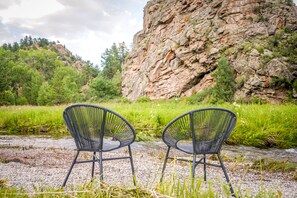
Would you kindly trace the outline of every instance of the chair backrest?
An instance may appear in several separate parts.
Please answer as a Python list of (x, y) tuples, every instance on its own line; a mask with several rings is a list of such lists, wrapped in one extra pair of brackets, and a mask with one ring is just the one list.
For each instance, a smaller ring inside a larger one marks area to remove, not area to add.
[(106, 108), (95, 105), (87, 104), (74, 104), (66, 108), (63, 113), (63, 117), (66, 125), (75, 141), (76, 145), (79, 150), (102, 150), (103, 146), (103, 141), (105, 137), (112, 137), (120, 142), (133, 142), (135, 139), (135, 133), (134, 129), (130, 123), (124, 118), (120, 115), (113, 111)]
[(236, 123), (236, 115), (232, 111), (222, 108), (204, 108), (190, 111), (178, 117), (173, 120), (167, 125), (163, 131), (162, 137), (164, 142), (169, 145), (178, 149), (183, 150), (179, 145), (182, 141), (187, 141), (193, 145), (192, 152), (197, 154), (218, 153), (222, 146), (229, 136), (234, 128)]

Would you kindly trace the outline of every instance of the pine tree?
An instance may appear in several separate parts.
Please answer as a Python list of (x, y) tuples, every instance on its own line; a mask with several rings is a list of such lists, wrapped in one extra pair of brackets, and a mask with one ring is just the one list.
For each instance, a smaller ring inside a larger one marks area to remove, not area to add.
[(114, 42), (110, 49), (106, 49), (104, 53), (103, 53), (101, 57), (102, 61), (101, 59), (102, 74), (104, 77), (111, 80), (115, 74), (119, 71), (121, 72), (121, 68), (124, 63), (125, 59), (127, 56), (129, 51), (128, 50), (124, 43), (125, 42), (121, 43), (117, 46)]
[(213, 75), (214, 79), (215, 77), (216, 82), (215, 86), (213, 88), (213, 94), (212, 92), (213, 97), (217, 100), (222, 100), (227, 102), (231, 102), (233, 99), (234, 94), (235, 90), (235, 83), (231, 66), (225, 58), (222, 58), (218, 60), (218, 67), (216, 71)]

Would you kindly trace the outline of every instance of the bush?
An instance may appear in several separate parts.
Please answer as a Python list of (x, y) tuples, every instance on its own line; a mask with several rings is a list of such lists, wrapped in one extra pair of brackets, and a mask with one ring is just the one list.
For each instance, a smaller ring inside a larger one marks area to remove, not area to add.
[(227, 102), (232, 102), (233, 100), (234, 95), (235, 91), (235, 81), (233, 76), (233, 72), (231, 66), (225, 58), (221, 58), (218, 62), (218, 66), (216, 71), (214, 72), (212, 76), (213, 76), (215, 80), (215, 84), (214, 86), (203, 91), (199, 93), (197, 93), (188, 98), (187, 101), (191, 104), (195, 104), (195, 103), (204, 101), (206, 103), (211, 103), (211, 104)]
[(28, 103), (28, 102), (27, 98), (23, 97), (18, 97), (16, 100), (16, 105), (27, 105)]
[(293, 88), (296, 92), (297, 90), (297, 78), (292, 85)]
[(6, 91), (5, 91), (1, 93), (0, 94), (0, 105), (15, 105), (15, 95), (12, 91), (8, 90)]
[(297, 44), (297, 32), (291, 31), (293, 32), (287, 31), (282, 31), (269, 38), (268, 42), (268, 46), (267, 46), (270, 51), (272, 51), (274, 56), (277, 57), (283, 56), (288, 58), (289, 63), (294, 64), (296, 64), (297, 62), (297, 50), (296, 52)]
[(216, 71), (213, 75), (216, 81), (216, 83), (212, 90), (212, 94), (215, 101), (224, 100), (222, 101), (230, 102), (234, 99), (233, 98), (235, 91), (235, 83), (231, 66), (225, 58), (221, 58), (218, 62), (218, 67)]
[(194, 104), (200, 102), (202, 102), (204, 100), (211, 94), (212, 90), (210, 87), (209, 89), (207, 89), (201, 92), (193, 94), (193, 95), (187, 98), (187, 102), (191, 103), (189, 104)]
[(92, 94), (96, 99), (109, 98), (113, 98), (120, 95), (118, 91), (117, 86), (110, 80), (103, 78), (105, 77), (99, 76), (92, 81), (90, 86), (91, 88)]
[(145, 103), (146, 102), (150, 102), (151, 100), (149, 97), (145, 96), (138, 98), (136, 102)]

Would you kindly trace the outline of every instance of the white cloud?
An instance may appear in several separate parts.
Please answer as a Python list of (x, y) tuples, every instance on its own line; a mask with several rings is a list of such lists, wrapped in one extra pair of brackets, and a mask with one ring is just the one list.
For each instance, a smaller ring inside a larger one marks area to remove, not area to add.
[(35, 18), (50, 14), (62, 9), (64, 8), (61, 4), (54, 0), (48, 1), (45, 4), (44, 1), (36, 0), (25, 0), (27, 1), (21, 0), (23, 1), (19, 1), (19, 3), (9, 6), (8, 9), (2, 10), (0, 10), (0, 15), (4, 18), (3, 23), (9, 22), (10, 19), (15, 20), (13, 19), (22, 18)]
[(143, 8), (148, 0), (83, 0), (15, 0), (10, 1), (1, 1), (0, 6), (0, 44), (7, 42), (18, 42), (25, 35), (30, 35), (34, 37), (42, 37), (54, 41), (58, 40), (74, 53), (96, 64), (100, 64), (100, 57), (103, 52), (112, 45), (113, 42), (118, 43), (124, 41), (128, 46), (132, 43), (133, 35), (142, 28), (143, 12)]

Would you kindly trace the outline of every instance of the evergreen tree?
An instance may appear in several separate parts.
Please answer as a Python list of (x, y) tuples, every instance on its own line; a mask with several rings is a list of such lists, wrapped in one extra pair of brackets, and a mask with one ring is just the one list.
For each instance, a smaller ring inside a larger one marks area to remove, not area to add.
[(125, 59), (127, 56), (129, 52), (124, 42), (122, 43), (121, 43), (117, 46), (114, 42), (110, 49), (106, 49), (104, 53), (103, 53), (101, 57), (102, 61), (101, 59), (102, 74), (105, 78), (110, 79), (112, 79), (118, 70), (119, 71), (121, 72), (121, 68), (124, 63)]
[(90, 85), (92, 94), (91, 94), (94, 99), (96, 100), (100, 100), (113, 98), (119, 95), (117, 87), (114, 85), (112, 81), (107, 79), (102, 76), (98, 75), (91, 83)]
[(212, 96), (213, 96), (215, 100), (222, 100), (227, 102), (231, 102), (233, 99), (234, 94), (235, 90), (235, 81), (233, 76), (233, 72), (231, 66), (225, 58), (222, 58), (218, 60), (218, 67), (216, 71), (213, 75), (216, 81), (216, 83), (212, 90)]
[(20, 48), (18, 43), (16, 42), (14, 42), (12, 47), (12, 51), (16, 52), (16, 51), (20, 50), (18, 49)]

